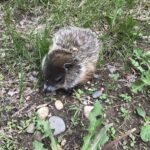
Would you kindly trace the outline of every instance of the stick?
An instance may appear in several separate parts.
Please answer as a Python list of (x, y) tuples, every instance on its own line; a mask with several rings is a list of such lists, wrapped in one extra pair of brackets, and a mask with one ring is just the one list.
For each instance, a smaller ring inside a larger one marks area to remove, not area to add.
[(111, 150), (113, 145), (117, 143), (121, 140), (125, 138), (137, 130), (138, 129), (134, 128), (130, 130), (125, 133), (113, 141), (112, 141), (103, 147), (102, 150)]

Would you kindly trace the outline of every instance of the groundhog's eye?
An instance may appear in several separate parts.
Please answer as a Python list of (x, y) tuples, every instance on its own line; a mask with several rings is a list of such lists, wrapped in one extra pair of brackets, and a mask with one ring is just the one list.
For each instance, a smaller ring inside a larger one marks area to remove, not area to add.
[(61, 75), (55, 78), (56, 83), (57, 82), (61, 82), (63, 79), (63, 77)]

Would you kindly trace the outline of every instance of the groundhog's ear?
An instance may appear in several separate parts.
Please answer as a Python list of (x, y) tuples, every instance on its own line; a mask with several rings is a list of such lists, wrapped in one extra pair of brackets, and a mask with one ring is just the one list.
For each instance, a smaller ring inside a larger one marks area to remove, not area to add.
[(66, 63), (64, 64), (64, 68), (65, 70), (69, 70), (71, 68), (77, 63), (77, 59), (72, 59), (74, 60), (70, 63)]

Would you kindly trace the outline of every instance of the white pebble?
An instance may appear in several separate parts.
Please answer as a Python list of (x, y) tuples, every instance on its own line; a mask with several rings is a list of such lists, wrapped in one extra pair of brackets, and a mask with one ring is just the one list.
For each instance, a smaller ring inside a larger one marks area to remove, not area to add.
[(67, 142), (66, 139), (63, 139), (61, 142), (61, 146), (65, 146), (66, 142)]
[(42, 107), (38, 109), (37, 112), (38, 115), (41, 120), (47, 119), (45, 118), (48, 116), (49, 112), (49, 108), (47, 107)]
[(59, 110), (63, 109), (63, 104), (60, 100), (56, 100), (55, 102), (55, 106), (57, 110)]
[(93, 107), (94, 106), (85, 106), (84, 109), (84, 114), (87, 119), (89, 117), (89, 113), (92, 111)]
[(35, 131), (35, 127), (34, 123), (31, 123), (27, 128), (27, 130), (26, 128), (27, 133), (33, 133)]

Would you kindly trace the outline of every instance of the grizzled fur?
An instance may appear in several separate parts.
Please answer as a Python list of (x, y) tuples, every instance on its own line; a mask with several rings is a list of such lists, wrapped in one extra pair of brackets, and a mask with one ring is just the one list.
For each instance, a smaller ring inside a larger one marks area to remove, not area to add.
[(91, 31), (92, 30), (75, 27), (66, 27), (61, 29), (56, 32), (53, 38), (53, 44), (49, 49), (49, 51), (47, 55), (43, 58), (42, 65), (42, 69), (44, 77), (44, 90), (49, 91), (54, 91), (61, 88), (68, 89), (72, 88), (78, 84), (83, 83), (89, 80), (94, 72), (95, 71), (96, 63), (98, 59), (99, 52), (100, 46), (99, 48), (99, 43), (95, 34)]

